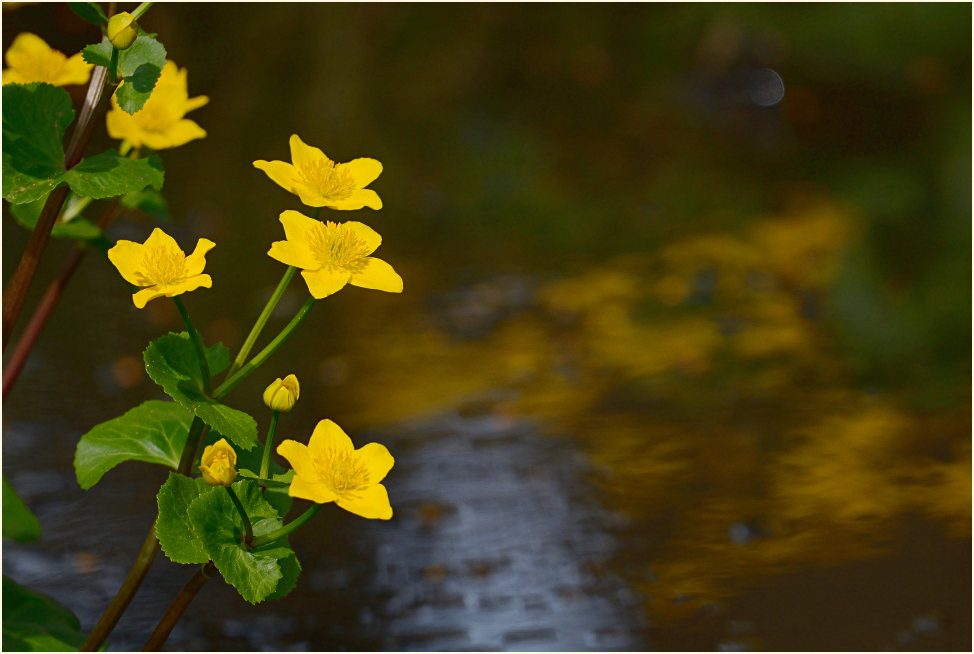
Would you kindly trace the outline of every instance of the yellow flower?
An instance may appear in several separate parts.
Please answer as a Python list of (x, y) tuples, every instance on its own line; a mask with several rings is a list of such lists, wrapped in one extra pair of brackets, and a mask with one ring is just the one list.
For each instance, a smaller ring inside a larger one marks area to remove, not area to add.
[(286, 210), (279, 215), (287, 240), (274, 242), (268, 252), (269, 256), (283, 263), (300, 268), (312, 296), (319, 299), (335, 293), (349, 283), (359, 287), (398, 293), (404, 288), (402, 279), (387, 262), (368, 256), (381, 244), (381, 236), (363, 223), (353, 221), (338, 223), (315, 220), (293, 210)]
[(125, 280), (134, 285), (144, 288), (133, 295), (133, 302), (137, 308), (142, 309), (148, 301), (162, 296), (173, 297), (200, 287), (210, 288), (213, 282), (208, 274), (202, 274), (205, 264), (205, 254), (216, 244), (205, 238), (199, 239), (194, 252), (186, 257), (173, 238), (156, 227), (143, 245), (122, 239), (106, 253)]
[(370, 443), (356, 450), (347, 434), (331, 420), (322, 420), (316, 426), (307, 446), (292, 440), (285, 440), (277, 448), (278, 453), (289, 461), (296, 472), (288, 491), (290, 496), (321, 503), (334, 502), (343, 509), (366, 518), (390, 519), (393, 514), (386, 489), (381, 483), (394, 464), (394, 460), (385, 446), (377, 443)]
[(6, 53), (5, 58), (9, 68), (2, 70), (2, 85), (10, 83), (25, 84), (36, 82), (43, 82), (58, 86), (73, 84), (84, 84), (88, 82), (92, 66), (84, 61), (80, 52), (68, 58), (60, 52), (51, 48), (44, 40), (34, 34), (25, 32), (18, 35)]
[(138, 26), (132, 14), (125, 12), (119, 12), (110, 18), (107, 25), (106, 32), (109, 40), (116, 49), (121, 50), (127, 49), (134, 43), (138, 36)]
[(346, 163), (337, 163), (329, 159), (320, 149), (305, 144), (297, 134), (292, 134), (289, 141), (292, 162), (256, 160), (253, 165), (267, 174), (270, 179), (290, 192), (299, 196), (304, 204), (314, 207), (325, 207), (341, 210), (356, 210), (366, 206), (375, 209), (382, 209), (382, 203), (377, 193), (365, 187), (377, 178), (382, 172), (382, 163), (372, 158), (358, 158)]
[(207, 104), (209, 99), (206, 95), (189, 98), (187, 87), (187, 69), (180, 69), (173, 61), (167, 61), (151, 94), (142, 109), (134, 114), (129, 114), (120, 108), (114, 94), (112, 98), (112, 108), (106, 115), (107, 132), (112, 138), (128, 140), (134, 147), (146, 146), (155, 150), (176, 147), (195, 139), (204, 138), (207, 133), (197, 123), (184, 117), (186, 113)]
[(212, 486), (230, 486), (237, 475), (235, 468), (237, 458), (234, 450), (224, 437), (215, 443), (204, 448), (199, 468), (205, 482)]
[(298, 380), (294, 374), (290, 374), (283, 379), (278, 378), (267, 387), (263, 394), (263, 400), (266, 406), (275, 411), (287, 412), (291, 410), (298, 399), (299, 399), (300, 389)]

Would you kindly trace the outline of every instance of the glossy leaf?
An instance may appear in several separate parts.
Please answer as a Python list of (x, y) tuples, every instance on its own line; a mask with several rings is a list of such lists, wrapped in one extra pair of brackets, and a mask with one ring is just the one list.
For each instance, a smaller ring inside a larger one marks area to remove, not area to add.
[[(257, 425), (255, 420), (247, 414), (222, 404), (204, 394), (201, 376), (194, 348), (186, 331), (178, 334), (171, 333), (152, 342), (143, 355), (148, 374), (166, 393), (240, 448), (251, 449), (257, 442)], [(229, 365), (229, 353), (221, 343), (207, 350), (211, 376), (219, 373)]]
[(27, 542), (39, 540), (40, 535), (40, 524), (38, 520), (15, 491), (3, 475), (2, 482), (2, 536), (19, 542)]
[(84, 20), (97, 25), (103, 25), (107, 23), (108, 19), (104, 11), (98, 3), (92, 2), (70, 2), (68, 4), (72, 11)]
[(72, 169), (62, 174), (61, 179), (69, 184), (74, 192), (82, 196), (97, 199), (113, 197), (148, 188), (161, 189), (164, 181), (164, 171), (160, 159), (155, 155), (142, 159), (131, 159), (123, 157), (114, 150), (110, 150), (85, 159)]
[(125, 461), (134, 460), (161, 465), (175, 469), (178, 464), (193, 416), (191, 412), (178, 404), (166, 401), (150, 400), (111, 420), (101, 423), (82, 436), (77, 447), (74, 463), (78, 483), (84, 490), (92, 487), (108, 470)]
[(189, 507), (200, 497), (208, 493), (215, 492), (225, 493), (222, 489), (209, 486), (200, 478), (193, 479), (179, 474), (171, 473), (157, 494), (157, 500), (159, 513), (156, 525), (156, 533), (163, 551), (169, 559), (177, 563), (205, 563), (210, 559), (192, 526), (189, 516)]
[[(271, 597), (280, 590), (284, 595), (292, 588), (300, 567), (292, 549), (281, 541), (251, 551), (242, 541), (245, 531), (243, 523), (228, 494), (224, 492), (205, 494), (191, 504), (189, 512), (197, 537), (201, 540), (207, 553), (227, 582), (234, 586), (245, 600), (255, 604)], [(232, 485), (251, 521), (254, 535), (260, 536), (280, 528), (282, 523), (277, 511), (263, 499), (257, 483), (243, 479)], [(295, 561), (285, 561), (293, 556)]]
[[(59, 220), (55, 223), (50, 236), (56, 238), (65, 238), (85, 240), (93, 240), (99, 238), (103, 232), (93, 223), (82, 217), (78, 216), (67, 222)], [(10, 212), (16, 222), (28, 230), (33, 231), (47, 197), (29, 203), (10, 205)]]
[(80, 631), (80, 623), (73, 613), (48, 596), (20, 585), (5, 575), (2, 580), (2, 650), (7, 651), (77, 651), (85, 641), (85, 637)]

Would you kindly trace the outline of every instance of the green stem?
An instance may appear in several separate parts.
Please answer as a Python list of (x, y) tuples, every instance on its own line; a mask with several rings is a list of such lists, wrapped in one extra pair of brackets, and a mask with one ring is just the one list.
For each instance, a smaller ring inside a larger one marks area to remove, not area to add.
[(273, 411), (270, 424), (265, 442), (259, 473), (259, 477), (263, 479), (268, 478), (270, 455), (273, 445), (276, 430), (279, 418), (280, 411)]
[(289, 523), (276, 531), (258, 537), (252, 541), (251, 547), (255, 548), (265, 544), (273, 542), (285, 537), (308, 521), (321, 509), (322, 505), (316, 503), (299, 516)]
[(159, 549), (159, 544), (154, 526), (150, 530), (142, 546), (135, 562), (129, 572), (120, 589), (82, 646), (80, 651), (97, 651), (118, 622), (121, 616), (129, 604), (142, 581)]
[(283, 277), (262, 311), (229, 370), (227, 374), (228, 378), (242, 366), (273, 311), (276, 307), (284, 292), (297, 271), (296, 267), (290, 266), (285, 272)]
[(113, 47), (110, 59), (109, 74), (109, 80), (110, 84), (114, 85), (118, 83), (118, 77), (117, 73), (119, 56), (119, 50), (113, 46)]
[(224, 486), (238, 512), (240, 515), (244, 525), (246, 536), (245, 543), (250, 544), (254, 539), (251, 522), (243, 506), (235, 492), (230, 486)]
[(145, 13), (156, 3), (153, 2), (142, 2), (132, 13), (133, 19), (138, 20)]
[(205, 346), (199, 333), (195, 328), (189, 317), (188, 313), (180, 298), (176, 295), (173, 299), (186, 326), (191, 340), (196, 350), (198, 361), (203, 382), (204, 391), (208, 396), (211, 390), (209, 369), (206, 358), (206, 351)]
[(281, 346), (306, 317), (315, 303), (315, 299), (311, 296), (302, 306), (294, 317), (284, 328), (277, 337), (234, 374), (228, 377), (212, 394), (213, 398), (219, 400), (257, 368)]
[(204, 423), (199, 417), (194, 417), (189, 430), (187, 438), (176, 472), (187, 476), (191, 475), (197, 452), (200, 443), (209, 430), (209, 426)]

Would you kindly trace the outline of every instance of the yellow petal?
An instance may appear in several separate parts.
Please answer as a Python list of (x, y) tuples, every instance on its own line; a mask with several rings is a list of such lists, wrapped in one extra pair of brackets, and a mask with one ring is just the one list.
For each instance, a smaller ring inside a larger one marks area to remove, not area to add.
[(340, 507), (350, 512), (365, 518), (389, 520), (393, 514), (387, 491), (383, 485), (378, 484), (357, 492), (354, 497), (350, 496), (340, 497), (335, 501)]
[(366, 264), (364, 269), (352, 275), (349, 283), (355, 286), (388, 292), (401, 293), (403, 289), (403, 280), (394, 270), (391, 265), (384, 261), (373, 257), (368, 257), (364, 260)]
[(324, 483), (319, 483), (309, 482), (301, 477), (295, 476), (290, 485), (288, 491), (289, 496), (313, 501), (320, 504), (335, 501), (336, 497), (335, 493)]
[(363, 223), (356, 221), (349, 221), (343, 224), (356, 235), (355, 236), (364, 242), (366, 246), (365, 254), (370, 254), (378, 248), (382, 240), (381, 236), (374, 230)]
[(293, 440), (288, 439), (281, 442), (278, 446), (276, 450), (278, 454), (286, 459), (294, 470), (297, 476), (310, 480), (318, 480), (318, 474), (314, 467), (308, 446)]
[(377, 483), (382, 481), (394, 465), (394, 459), (385, 446), (378, 443), (368, 443), (356, 451), (357, 457), (365, 466), (368, 471), (370, 483)]
[(337, 270), (327, 269), (323, 269), (315, 271), (310, 271), (306, 270), (301, 273), (307, 284), (310, 294), (316, 299), (322, 299), (341, 290), (349, 281), (351, 277), (350, 273)]
[(205, 256), (208, 251), (215, 247), (215, 243), (205, 238), (200, 238), (193, 253), (186, 257), (185, 262), (185, 268), (187, 276), (199, 275), (205, 267)]
[(25, 32), (18, 35), (14, 40), (5, 55), (6, 62), (12, 68), (18, 68), (29, 64), (31, 60), (37, 60), (50, 59), (54, 51), (46, 42), (34, 33)]
[(164, 294), (168, 297), (174, 297), (181, 294), (195, 290), (202, 287), (208, 288), (212, 287), (212, 279), (210, 275), (206, 274), (200, 274), (182, 279), (172, 284), (167, 285)]
[(313, 219), (295, 210), (285, 210), (280, 214), (279, 219), (284, 229), (287, 240), (307, 244), (309, 239), (308, 235), (320, 227), (321, 221)]
[(192, 98), (188, 98), (184, 106), (184, 113), (187, 113), (208, 104), (209, 100), (208, 96), (203, 95)]
[(108, 257), (112, 264), (116, 267), (123, 278), (131, 284), (139, 286), (138, 275), (142, 265), (144, 245), (132, 241), (124, 240), (119, 240), (107, 253)]
[(141, 130), (144, 144), (156, 150), (166, 149), (180, 146), (190, 141), (206, 137), (207, 132), (191, 119), (181, 119), (168, 127), (164, 132), (156, 133)]
[(22, 84), (26, 83), (25, 79), (17, 71), (7, 68), (9, 69), (3, 69), (2, 74), (2, 85), (13, 83), (18, 84)]
[(92, 65), (84, 61), (81, 52), (69, 57), (66, 62), (54, 83), (57, 85), (84, 84), (89, 81)]
[(377, 160), (370, 158), (357, 158), (347, 163), (339, 164), (338, 167), (348, 170), (357, 188), (363, 188), (367, 186), (379, 176), (383, 169), (382, 164)]
[(321, 453), (331, 449), (343, 452), (354, 450), (353, 445), (351, 440), (345, 432), (335, 423), (327, 418), (318, 422), (314, 429), (308, 444), (308, 448), (312, 454)]
[(161, 247), (169, 254), (175, 254), (177, 251), (181, 257), (185, 255), (173, 237), (157, 227), (152, 232), (143, 245), (147, 248), (156, 248)]
[(309, 164), (316, 162), (328, 160), (325, 154), (318, 148), (305, 144), (297, 134), (291, 134), (289, 141), (292, 162), (295, 167), (302, 168)]
[(292, 165), (282, 161), (276, 161), (255, 160), (252, 165), (264, 172), (273, 181), (291, 193), (298, 193), (297, 189), (301, 182), (298, 176), (298, 171)]
[[(124, 112), (116, 106), (106, 114), (106, 125), (107, 131), (110, 137), (116, 139), (126, 139), (135, 147), (140, 147), (142, 144), (142, 134), (132, 116)], [(117, 104), (113, 96), (113, 104)]]
[(267, 254), (272, 258), (289, 266), (295, 266), (306, 270), (308, 269), (315, 270), (321, 266), (310, 250), (303, 243), (291, 241), (274, 241)]
[(153, 286), (139, 291), (132, 296), (133, 301), (136, 308), (141, 309), (150, 301), (159, 297), (165, 296), (164, 287), (157, 286)]
[(329, 200), (328, 207), (338, 210), (355, 210), (367, 207), (378, 210), (382, 208), (382, 204), (381, 200), (376, 192), (370, 189), (359, 189), (354, 191), (346, 198), (342, 200)]

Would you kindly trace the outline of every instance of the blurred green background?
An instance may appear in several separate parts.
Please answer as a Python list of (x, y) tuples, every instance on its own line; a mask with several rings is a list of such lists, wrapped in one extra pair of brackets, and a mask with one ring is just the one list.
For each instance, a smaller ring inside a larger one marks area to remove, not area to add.
[[(340, 162), (364, 155), (381, 160), (385, 172), (374, 184), (385, 208), (343, 213), (337, 219), (363, 220), (384, 236), (379, 252), (406, 280), (402, 298), (350, 288), (325, 301), (267, 370), (271, 378), (295, 371), (303, 385), (295, 426), (330, 417), (349, 430), (387, 428), (447, 410), (531, 423), (539, 437), (564, 439), (591, 461), (601, 503), (627, 519), (609, 568), (643, 596), (646, 644), (663, 649), (714, 649), (721, 646), (779, 649), (964, 649), (970, 646), (971, 5), (967, 4), (244, 4), (159, 4), (141, 21), (189, 73), (189, 95), (208, 95), (211, 103), (189, 115), (208, 132), (207, 138), (162, 153), (174, 236), (186, 249), (201, 236), (218, 242), (207, 263), (215, 287), (185, 297), (206, 338), (237, 348), (283, 268), (263, 254), (283, 234), (276, 216), (300, 203), (251, 166), (254, 159), (288, 159), (287, 138), (294, 132)], [(44, 464), (69, 473), (76, 435), (157, 392), (140, 368), (139, 351), (161, 331), (179, 328), (178, 313), (162, 300), (137, 313), (113, 269), (92, 256), (78, 273), (4, 409), (4, 426), (56, 424), (65, 433), (63, 454), (4, 449), (4, 468)], [(19, 31), (33, 31), (68, 54), (99, 38), (63, 4), (4, 6), (4, 50)], [(8, 279), (27, 236), (4, 211), (3, 270)], [(51, 245), (26, 308), (29, 312), (71, 246)], [(233, 393), (235, 404), (258, 415), (265, 378), (257, 374)], [(110, 236), (142, 241), (154, 224), (131, 214), (110, 229)], [(728, 610), (765, 627), (728, 636)], [(835, 596), (874, 607), (877, 619), (835, 608)], [(915, 615), (933, 616), (938, 630), (903, 636)], [(297, 283), (275, 319), (280, 326), (304, 298)], [(100, 131), (90, 151), (115, 145)], [(924, 570), (901, 579), (889, 571)]]

